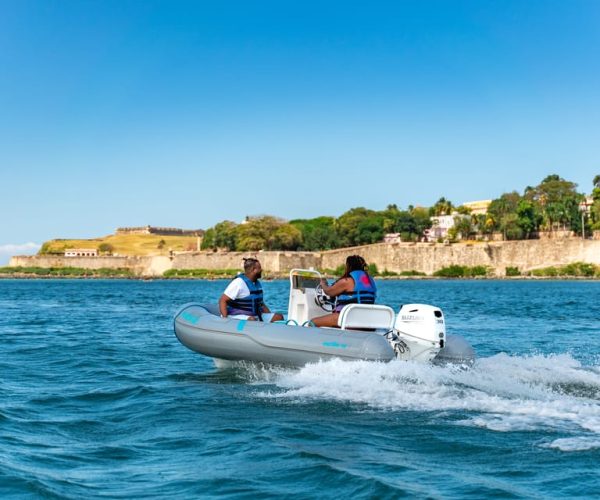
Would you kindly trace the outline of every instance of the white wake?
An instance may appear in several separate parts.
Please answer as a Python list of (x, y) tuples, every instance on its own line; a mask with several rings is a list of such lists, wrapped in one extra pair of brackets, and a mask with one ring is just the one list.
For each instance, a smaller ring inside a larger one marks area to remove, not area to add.
[(511, 356), (501, 354), (488, 358), (479, 359), (470, 370), (451, 366), (441, 367), (408, 362), (377, 363), (360, 361), (348, 362), (337, 360), (308, 365), (299, 370), (283, 370), (266, 371), (254, 381), (258, 384), (274, 384), (277, 390), (261, 391), (258, 396), (269, 398), (282, 398), (300, 401), (326, 400), (361, 404), (374, 411), (437, 411), (460, 412), (459, 424), (476, 426), (502, 432), (538, 430), (558, 431), (570, 437), (557, 439), (543, 445), (567, 451), (587, 450), (600, 447), (600, 370), (598, 366), (584, 366), (568, 354), (542, 356)]

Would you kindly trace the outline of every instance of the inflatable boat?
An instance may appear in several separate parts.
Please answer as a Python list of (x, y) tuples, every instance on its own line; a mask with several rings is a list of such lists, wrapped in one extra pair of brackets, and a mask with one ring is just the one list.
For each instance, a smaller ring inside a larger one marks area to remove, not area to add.
[(242, 361), (289, 366), (302, 366), (309, 363), (336, 358), (347, 360), (390, 361), (396, 359), (424, 362), (472, 364), (475, 358), (474, 350), (461, 336), (446, 334), (444, 314), (439, 307), (423, 304), (407, 304), (400, 307), (398, 315), (389, 306), (368, 304), (348, 304), (340, 312), (337, 328), (316, 328), (310, 320), (334, 309), (334, 302), (322, 292), (320, 272), (312, 270), (295, 269), (290, 272), (290, 292), (287, 319), (281, 322), (269, 323), (220, 317), (218, 304), (185, 304), (174, 316), (174, 332), (182, 344), (193, 351), (214, 358), (218, 366), (224, 361)]

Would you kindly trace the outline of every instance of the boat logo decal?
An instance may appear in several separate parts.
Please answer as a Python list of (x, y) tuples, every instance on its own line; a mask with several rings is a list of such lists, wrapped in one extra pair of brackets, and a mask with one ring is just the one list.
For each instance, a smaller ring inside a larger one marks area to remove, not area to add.
[(181, 315), (182, 318), (186, 321), (190, 323), (195, 324), (197, 323), (199, 318), (196, 316), (186, 311), (184, 311)]
[(424, 316), (420, 315), (404, 314), (402, 315), (401, 316), (401, 320), (404, 321), (424, 321)]
[(322, 345), (326, 347), (340, 348), (343, 349), (347, 348), (347, 344), (341, 344), (335, 341), (331, 342), (323, 342)]
[(238, 323), (237, 328), (238, 331), (243, 331), (244, 328), (247, 321), (245, 318), (244, 320), (240, 320)]

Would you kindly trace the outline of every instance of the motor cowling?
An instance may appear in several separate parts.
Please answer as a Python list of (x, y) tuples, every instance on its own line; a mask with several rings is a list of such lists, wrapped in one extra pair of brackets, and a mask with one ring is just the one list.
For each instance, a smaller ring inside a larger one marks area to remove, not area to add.
[(411, 350), (412, 358), (419, 358), (425, 360), (432, 360), (444, 346), (446, 341), (446, 332), (444, 315), (440, 308), (431, 305), (423, 304), (406, 304), (401, 307), (396, 319), (394, 327), (398, 336), (406, 342)]

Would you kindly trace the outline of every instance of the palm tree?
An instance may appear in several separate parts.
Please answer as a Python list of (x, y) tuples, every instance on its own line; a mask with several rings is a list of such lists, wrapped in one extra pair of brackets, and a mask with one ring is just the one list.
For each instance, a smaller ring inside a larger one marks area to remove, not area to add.
[(449, 215), (453, 212), (454, 207), (451, 201), (446, 199), (445, 197), (441, 197), (435, 204), (432, 208), (433, 215), (436, 216), (445, 215)]

